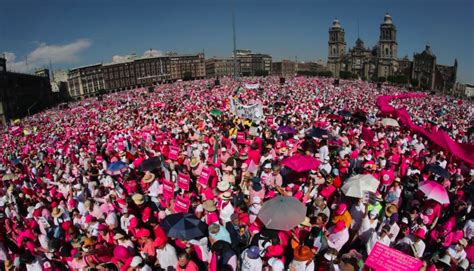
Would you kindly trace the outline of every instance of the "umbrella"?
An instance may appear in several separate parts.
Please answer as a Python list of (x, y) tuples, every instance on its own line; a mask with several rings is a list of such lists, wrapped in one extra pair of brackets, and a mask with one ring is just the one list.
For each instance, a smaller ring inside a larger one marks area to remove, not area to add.
[(429, 164), (424, 167), (423, 171), (428, 171), (433, 173), (437, 175), (443, 177), (448, 178), (450, 177), (450, 173), (447, 170), (436, 164)]
[(264, 203), (258, 214), (258, 217), (265, 227), (271, 229), (287, 231), (292, 229), (300, 224), (305, 219), (306, 213), (306, 206), (304, 205), (294, 197), (290, 196), (276, 196), (276, 197)]
[(339, 115), (345, 117), (351, 117), (352, 115), (349, 111), (345, 110), (342, 110), (338, 112)]
[(168, 237), (176, 238), (182, 240), (190, 240), (199, 238), (203, 237), (207, 235), (207, 224), (198, 219), (195, 215), (188, 213), (177, 213), (175, 214), (171, 214), (167, 216), (162, 220), (160, 224), (163, 229)]
[(322, 138), (328, 135), (328, 131), (320, 128), (318, 127), (316, 127), (312, 129), (310, 133), (310, 136), (316, 138)]
[(127, 168), (127, 166), (124, 162), (120, 161), (112, 163), (107, 167), (106, 173), (113, 176), (118, 175), (119, 175), (124, 172)]
[(282, 126), (278, 128), (278, 132), (281, 134), (295, 134), (296, 130), (294, 128), (287, 126)]
[(157, 168), (161, 165), (161, 161), (159, 157), (153, 157), (143, 161), (140, 165), (140, 170), (143, 171), (151, 171)]
[(220, 116), (222, 115), (222, 111), (221, 111), (217, 109), (212, 109), (210, 112), (210, 114), (216, 116)]
[(432, 199), (442, 204), (449, 204), (450, 200), (447, 192), (445, 188), (440, 184), (436, 182), (427, 180), (429, 181), (425, 181), (420, 184), (419, 189), (421, 191), (425, 194), (427, 198)]
[(374, 193), (376, 192), (380, 182), (374, 177), (370, 174), (365, 174), (363, 175), (356, 175), (348, 179), (344, 184), (341, 189), (346, 196), (358, 198), (363, 198), (366, 192), (370, 192)]
[(397, 120), (390, 118), (385, 118), (381, 120), (381, 121), (384, 126), (399, 127), (399, 122), (398, 124)]
[(282, 161), (282, 164), (287, 167), (297, 172), (301, 172), (308, 171), (312, 169), (316, 169), (320, 166), (320, 161), (317, 159), (311, 156), (305, 155), (297, 155), (288, 158)]

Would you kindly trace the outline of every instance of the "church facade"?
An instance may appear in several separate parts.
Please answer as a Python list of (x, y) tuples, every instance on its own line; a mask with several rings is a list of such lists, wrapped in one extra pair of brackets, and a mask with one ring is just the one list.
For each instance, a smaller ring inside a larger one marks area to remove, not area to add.
[(346, 52), (345, 30), (336, 18), (329, 29), (328, 54), (327, 68), (337, 78), (341, 78), (341, 73), (345, 73), (363, 80), (386, 80), (390, 77), (403, 76), (416, 87), (441, 92), (449, 92), (453, 87), (456, 81), (457, 65), (456, 59), (453, 66), (440, 65), (436, 63), (436, 57), (431, 51), (429, 46), (421, 53), (413, 55), (413, 62), (406, 57), (398, 59), (397, 54), (398, 49), (397, 36), (397, 30), (390, 15), (386, 14), (380, 26), (378, 43), (372, 47), (366, 47), (363, 41), (359, 38), (356, 40), (355, 45)]

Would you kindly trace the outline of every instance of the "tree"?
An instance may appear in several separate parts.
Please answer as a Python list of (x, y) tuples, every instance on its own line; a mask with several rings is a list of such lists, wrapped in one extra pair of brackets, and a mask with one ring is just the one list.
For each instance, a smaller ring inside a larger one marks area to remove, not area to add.
[(341, 71), (340, 74), (340, 78), (343, 79), (348, 79), (352, 78), (352, 73), (348, 71)]
[(396, 76), (391, 75), (387, 77), (387, 81), (390, 83), (397, 83), (396, 80)]
[(256, 70), (255, 72), (255, 76), (268, 76), (268, 71), (264, 70)]
[(377, 82), (386, 82), (386, 78), (384, 77), (378, 77)]
[(411, 82), (411, 85), (415, 87), (416, 86), (418, 86), (419, 82), (417, 79), (411, 79), (410, 84)]
[(333, 77), (333, 75), (331, 71), (319, 71), (321, 72), (317, 72), (316, 75), (322, 77)]
[(188, 71), (184, 73), (183, 76), (183, 80), (185, 81), (192, 80), (193, 78), (192, 73), (189, 71)]

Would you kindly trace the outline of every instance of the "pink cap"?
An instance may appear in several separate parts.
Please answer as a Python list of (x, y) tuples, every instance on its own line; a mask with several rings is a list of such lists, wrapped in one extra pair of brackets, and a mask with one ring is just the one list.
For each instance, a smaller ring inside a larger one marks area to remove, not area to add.
[(336, 214), (338, 215), (342, 215), (347, 209), (347, 205), (345, 203), (341, 203), (337, 206), (336, 210)]

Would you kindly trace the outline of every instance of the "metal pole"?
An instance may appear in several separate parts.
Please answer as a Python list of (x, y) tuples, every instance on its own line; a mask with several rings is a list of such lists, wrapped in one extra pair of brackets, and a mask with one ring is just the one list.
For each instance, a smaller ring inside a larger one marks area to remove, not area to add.
[(236, 42), (235, 23), (235, 3), (236, 2), (232, 1), (232, 20), (233, 38), (233, 57), (234, 75), (234, 80), (238, 79), (237, 78), (237, 69), (236, 50)]

